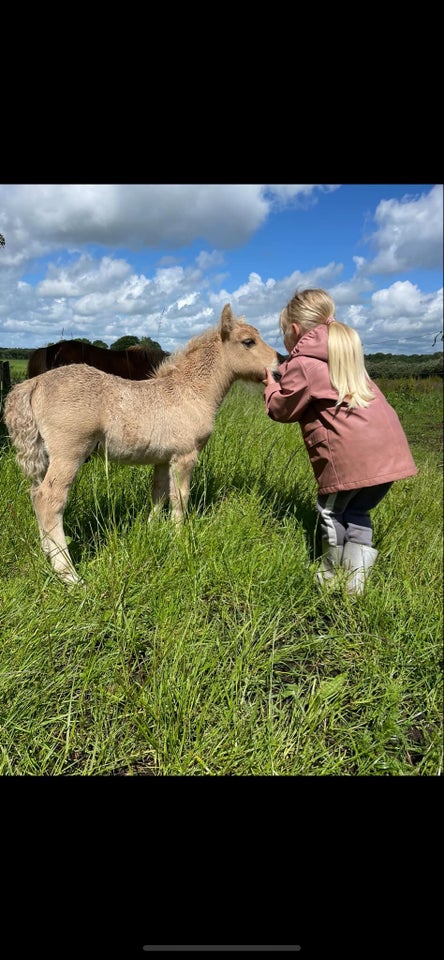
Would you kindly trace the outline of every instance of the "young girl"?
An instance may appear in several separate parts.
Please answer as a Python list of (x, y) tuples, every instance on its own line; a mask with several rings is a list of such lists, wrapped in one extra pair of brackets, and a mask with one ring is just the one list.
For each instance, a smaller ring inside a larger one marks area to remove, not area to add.
[(279, 368), (281, 379), (277, 382), (268, 368), (264, 397), (267, 414), (277, 422), (300, 422), (302, 434), (318, 486), (318, 497), (316, 508), (319, 513), (322, 538), (322, 558), (317, 576), (321, 584), (331, 585), (340, 566), (347, 571), (346, 588), (349, 593), (360, 593), (379, 552), (372, 547), (372, 526), (369, 513), (387, 493), (393, 481), (413, 476), (418, 472), (397, 414), (365, 371), (362, 343), (357, 331), (334, 319), (335, 304), (323, 289), (309, 289), (296, 293), (279, 316), (285, 346), (290, 356)]

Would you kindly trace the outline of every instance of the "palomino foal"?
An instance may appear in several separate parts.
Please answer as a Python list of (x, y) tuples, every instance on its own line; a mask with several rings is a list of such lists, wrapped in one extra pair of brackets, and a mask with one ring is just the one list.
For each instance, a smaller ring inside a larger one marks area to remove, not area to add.
[(129, 464), (154, 464), (152, 498), (154, 511), (158, 511), (165, 500), (170, 499), (172, 516), (181, 521), (188, 501), (192, 472), (199, 453), (211, 436), (217, 411), (231, 386), (237, 380), (261, 382), (266, 376), (266, 367), (278, 367), (278, 354), (261, 337), (256, 329), (233, 315), (228, 303), (222, 312), (219, 324), (189, 341), (183, 350), (168, 357), (148, 381), (125, 380), (82, 363), (53, 369), (15, 386), (9, 393), (5, 403), (4, 418), (22, 470), (32, 481), (30, 493), (38, 523), (42, 547), (57, 574), (68, 584), (79, 580), (68, 550), (63, 527), (63, 516), (70, 488), (79, 468), (96, 449), (111, 460)]

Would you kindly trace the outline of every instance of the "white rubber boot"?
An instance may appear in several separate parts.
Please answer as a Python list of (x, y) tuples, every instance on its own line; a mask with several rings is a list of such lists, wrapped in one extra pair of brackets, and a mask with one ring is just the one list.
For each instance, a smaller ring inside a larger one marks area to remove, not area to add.
[(340, 566), (344, 547), (335, 545), (335, 546), (324, 544), (322, 556), (319, 569), (316, 575), (319, 583), (323, 586), (333, 586), (333, 582)]
[(361, 544), (352, 542), (346, 542), (343, 548), (342, 559), (342, 566), (347, 572), (346, 591), (350, 594), (361, 594), (364, 589), (365, 583), (375, 562), (379, 552), (372, 547)]

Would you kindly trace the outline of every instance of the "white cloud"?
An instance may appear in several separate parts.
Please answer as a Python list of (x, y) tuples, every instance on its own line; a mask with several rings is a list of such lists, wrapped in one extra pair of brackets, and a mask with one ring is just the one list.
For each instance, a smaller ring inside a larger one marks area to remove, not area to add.
[(220, 251), (214, 250), (212, 252), (202, 251), (196, 258), (196, 262), (199, 268), (204, 271), (224, 263), (224, 255)]
[(362, 304), (351, 304), (341, 311), (341, 315), (337, 314), (337, 319), (344, 323), (353, 327), (361, 334), (368, 322), (366, 311)]
[(408, 316), (416, 315), (421, 304), (422, 298), (421, 292), (417, 286), (409, 281), (397, 281), (388, 288), (382, 289), (374, 293), (371, 299), (372, 305), (372, 312), (374, 316), (384, 316), (386, 319), (397, 315)]
[(135, 250), (163, 247), (172, 250), (191, 244), (199, 238), (226, 250), (238, 247), (246, 242), (266, 220), (273, 204), (277, 202), (282, 206), (299, 198), (315, 198), (316, 193), (336, 189), (336, 185), (318, 185), (202, 184), (0, 184), (0, 231), (7, 239), (7, 245), (2, 251), (2, 266), (19, 266), (31, 259), (62, 248), (78, 249), (86, 244), (97, 244), (113, 249), (120, 246)]
[(86, 291), (102, 291), (104, 287), (115, 286), (131, 275), (132, 268), (126, 261), (119, 259), (114, 260), (108, 257), (103, 257), (100, 261), (94, 260), (89, 254), (82, 254), (75, 263), (61, 267), (54, 264), (49, 264), (47, 277), (37, 285), (37, 295), (43, 297), (54, 297), (58, 296), (75, 297), (82, 295)]
[(190, 306), (196, 302), (198, 295), (199, 294), (195, 291), (186, 296), (179, 298), (176, 302), (178, 311), (179, 310), (186, 306)]
[[(65, 337), (80, 336), (112, 342), (124, 334), (148, 335), (171, 350), (218, 320), (223, 304), (230, 302), (236, 315), (245, 315), (273, 345), (283, 350), (278, 320), (279, 313), (298, 288), (321, 287), (328, 289), (335, 301), (338, 317), (358, 329), (367, 352), (384, 349), (394, 352), (427, 352), (439, 349), (432, 340), (442, 327), (442, 290), (424, 294), (419, 283), (401, 280), (377, 290), (375, 274), (431, 266), (442, 256), (442, 184), (432, 188), (427, 194), (380, 201), (375, 213), (378, 228), (371, 238), (378, 251), (373, 262), (356, 255), (344, 264), (326, 256), (323, 265), (273, 276), (250, 266), (234, 280), (228, 249), (243, 246), (265, 223), (270, 214), (278, 216), (284, 207), (309, 207), (324, 194), (339, 188), (335, 184), (215, 185), (104, 185), (0, 185), (0, 229), (7, 241), (0, 254), (1, 297), (0, 310), (0, 345), (34, 346)], [(130, 250), (155, 250), (155, 266), (150, 257), (138, 257), (137, 267), (131, 263)], [(355, 275), (343, 280), (349, 262), (354, 262)], [(41, 271), (38, 282), (29, 282), (37, 268)], [(217, 246), (210, 251), (204, 249), (205, 243)], [(100, 246), (108, 248), (107, 256), (101, 255)], [(97, 244), (99, 252), (84, 248)], [(304, 244), (303, 227), (298, 242)], [(45, 253), (45, 260), (32, 262)], [(126, 256), (116, 256), (123, 247)]]
[(405, 196), (400, 202), (393, 199), (381, 201), (376, 209), (375, 218), (379, 229), (370, 237), (371, 243), (379, 249), (374, 260), (367, 265), (370, 273), (390, 273), (408, 270), (412, 268), (442, 268), (443, 250), (443, 186), (439, 184), (433, 187), (428, 194), (417, 197)]
[(375, 292), (371, 298), (364, 332), (360, 330), (366, 352), (374, 352), (376, 343), (376, 350), (398, 353), (409, 352), (413, 353), (432, 352), (434, 336), (442, 329), (443, 305), (443, 289), (429, 294), (422, 293), (417, 286), (408, 281), (402, 282), (397, 281), (388, 288)]
[(286, 206), (291, 202), (305, 206), (309, 203), (316, 203), (318, 200), (317, 192), (330, 192), (340, 188), (341, 184), (274, 184), (268, 185), (268, 189), (272, 195), (275, 206)]
[(199, 237), (216, 246), (228, 249), (244, 244), (267, 218), (271, 206), (263, 185), (201, 184), (99, 184), (95, 185), (59, 184), (0, 185), (0, 230), (7, 240), (2, 259), (4, 265), (18, 265), (30, 259), (60, 248), (78, 247), (87, 244), (100, 244), (110, 248), (122, 246), (132, 249), (163, 247), (173, 250), (192, 243)]

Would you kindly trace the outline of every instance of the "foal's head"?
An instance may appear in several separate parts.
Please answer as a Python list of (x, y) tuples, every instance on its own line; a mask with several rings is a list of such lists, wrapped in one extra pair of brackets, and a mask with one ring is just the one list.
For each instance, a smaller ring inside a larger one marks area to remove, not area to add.
[(279, 363), (277, 352), (264, 341), (256, 328), (246, 323), (243, 317), (237, 318), (233, 314), (229, 303), (223, 309), (219, 326), (220, 333), (228, 361), (236, 378), (261, 382), (266, 378), (266, 366), (276, 370)]

